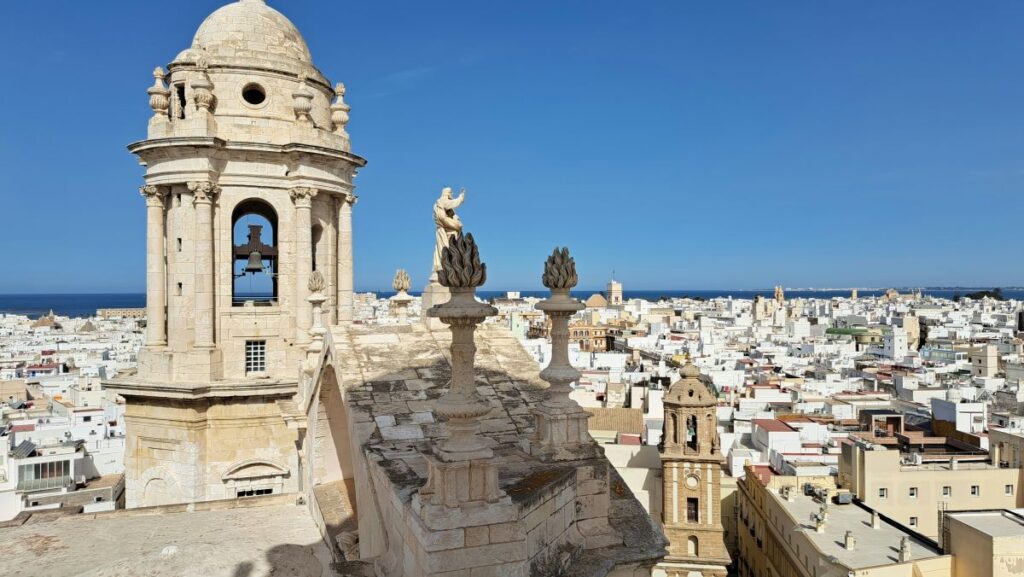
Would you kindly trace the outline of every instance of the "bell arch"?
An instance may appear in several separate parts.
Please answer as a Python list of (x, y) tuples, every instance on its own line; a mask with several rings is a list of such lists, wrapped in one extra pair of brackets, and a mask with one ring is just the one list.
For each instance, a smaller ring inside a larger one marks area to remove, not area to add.
[(257, 198), (249, 198), (238, 203), (232, 212), (232, 304), (237, 307), (248, 301), (262, 303), (270, 303), (278, 300), (278, 245), (279, 241), (277, 213), (269, 203)]

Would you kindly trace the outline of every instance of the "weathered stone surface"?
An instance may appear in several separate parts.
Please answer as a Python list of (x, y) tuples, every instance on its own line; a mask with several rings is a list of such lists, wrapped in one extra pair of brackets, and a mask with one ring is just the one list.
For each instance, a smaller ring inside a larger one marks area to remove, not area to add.
[(151, 577), (225, 577), (275, 575), (314, 577), (336, 575), (330, 568), (331, 557), (306, 507), (281, 503), (287, 499), (270, 497), (225, 503), (229, 505), (242, 503), (240, 507), (192, 512), (179, 508), (161, 508), (68, 517), (56, 522), (34, 524), (0, 530), (5, 552), (0, 558), (0, 573), (11, 577), (45, 575), (49, 577), (134, 577), (142, 574)]

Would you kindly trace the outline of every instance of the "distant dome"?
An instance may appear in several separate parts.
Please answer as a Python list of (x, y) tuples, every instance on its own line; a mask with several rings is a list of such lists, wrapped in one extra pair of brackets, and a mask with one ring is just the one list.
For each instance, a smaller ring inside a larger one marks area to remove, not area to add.
[(701, 373), (700, 373), (699, 369), (690, 362), (687, 362), (685, 366), (681, 369), (680, 373), (682, 377), (687, 378), (695, 378), (699, 377)]
[(713, 406), (717, 405), (717, 399), (711, 392), (712, 381), (709, 377), (702, 375), (699, 369), (689, 362), (680, 370), (681, 378), (670, 386), (662, 401), (667, 404), (683, 406)]
[(306, 42), (296, 27), (281, 13), (266, 5), (265, 0), (240, 0), (215, 11), (203, 22), (194, 36), (192, 49), (203, 49), (213, 63), (224, 62), (237, 64), (241, 61), (270, 61), (269, 63), (281, 63), (298, 64), (312, 66), (312, 58)]

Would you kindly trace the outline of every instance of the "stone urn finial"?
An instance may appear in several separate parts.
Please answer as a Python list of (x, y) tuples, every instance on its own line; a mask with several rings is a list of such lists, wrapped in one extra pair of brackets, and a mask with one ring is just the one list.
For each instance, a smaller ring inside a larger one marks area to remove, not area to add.
[(216, 99), (213, 92), (214, 84), (211, 82), (207, 73), (207, 63), (204, 57), (197, 60), (197, 66), (198, 74), (192, 81), (190, 85), (192, 89), (193, 100), (197, 110), (203, 113), (212, 112)]
[(150, 97), (150, 105), (154, 113), (154, 117), (158, 117), (167, 118), (170, 104), (170, 92), (166, 85), (165, 81), (166, 73), (162, 67), (156, 67), (153, 72), (154, 84), (147, 91)]
[(313, 107), (312, 103), (314, 96), (313, 92), (307, 87), (307, 77), (303, 74), (299, 74), (299, 88), (292, 94), (293, 98), (293, 108), (297, 123), (306, 126), (313, 126), (313, 121), (311, 116), (311, 112)]
[(442, 250), (442, 267), (438, 274), (438, 282), (443, 286), (453, 289), (474, 289), (486, 283), (486, 265), (480, 261), (478, 248), (471, 234), (463, 235), (461, 231), (451, 238), (448, 245)]
[(334, 129), (335, 133), (347, 139), (348, 135), (346, 131), (346, 127), (349, 119), (350, 106), (345, 103), (344, 98), (346, 91), (344, 83), (338, 82), (335, 87), (335, 91), (336, 101), (331, 107), (332, 114), (331, 118), (334, 125)]

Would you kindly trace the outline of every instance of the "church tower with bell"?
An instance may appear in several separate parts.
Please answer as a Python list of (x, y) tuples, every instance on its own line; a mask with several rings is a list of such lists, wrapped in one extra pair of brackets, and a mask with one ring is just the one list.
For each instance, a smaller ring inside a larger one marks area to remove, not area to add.
[(142, 187), (147, 219), (147, 334), (136, 374), (106, 384), (127, 400), (126, 497), (129, 508), (299, 491), (301, 430), (293, 425), (294, 400), (301, 397), (300, 375), (318, 324), (314, 318), (322, 303), (327, 322), (350, 322), (353, 308), (352, 210), (356, 200), (352, 179), (366, 161), (352, 153), (346, 126), (350, 117), (343, 84), (333, 86), (314, 65), (308, 47), (295, 25), (263, 0), (238, 0), (215, 11), (200, 26), (189, 46), (164, 67), (156, 68), (148, 96), (152, 110), (146, 139), (128, 146), (146, 170)]
[(663, 529), (670, 542), (667, 555), (659, 566), (669, 577), (724, 576), (731, 561), (724, 542), (724, 530), (721, 518), (721, 499), (720, 488), (723, 458), (720, 452), (716, 410), (717, 400), (709, 389), (710, 381), (689, 361), (681, 370), (681, 379), (670, 387), (664, 398), (664, 433), (662, 439), (663, 505)]

